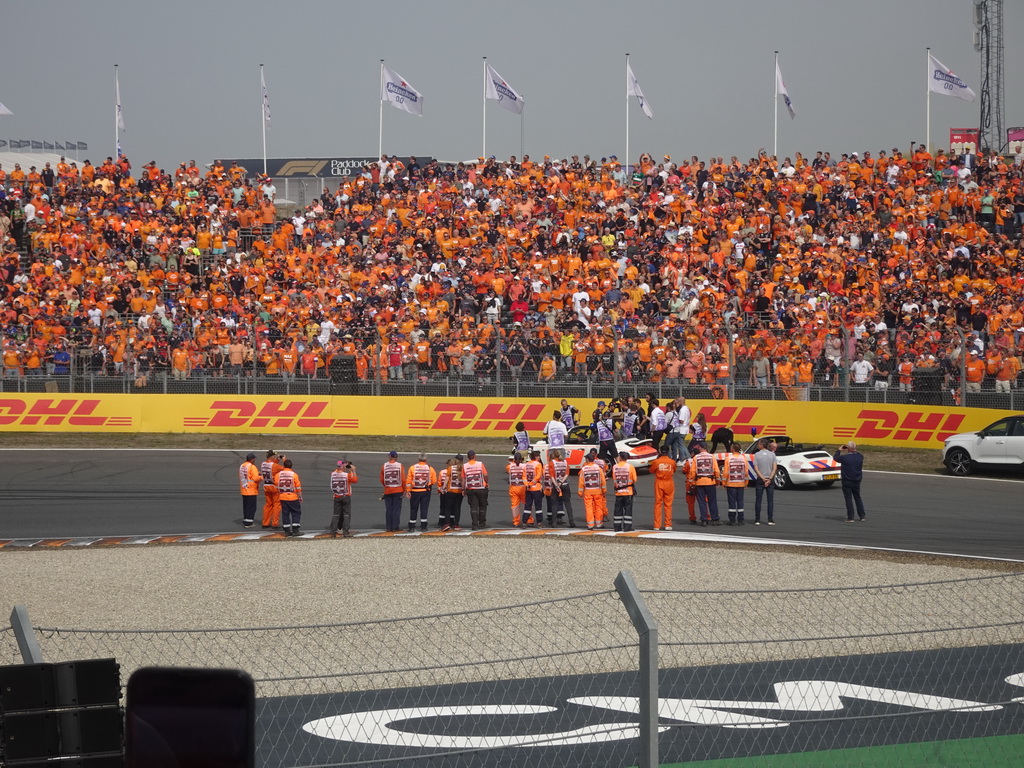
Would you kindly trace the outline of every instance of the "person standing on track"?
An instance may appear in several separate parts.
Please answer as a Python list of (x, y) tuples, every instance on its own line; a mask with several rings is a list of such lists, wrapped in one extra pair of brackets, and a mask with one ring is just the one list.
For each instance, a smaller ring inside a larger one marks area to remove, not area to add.
[(255, 465), (256, 454), (249, 453), (239, 468), (240, 491), (242, 498), (243, 524), (245, 528), (253, 528), (259, 490), (259, 484), (262, 478), (260, 470)]
[(517, 422), (515, 426), (515, 431), (510, 439), (513, 445), (513, 452), (524, 456), (530, 449), (530, 438), (523, 422)]
[(701, 526), (716, 525), (721, 525), (717, 502), (717, 488), (721, 476), (718, 464), (713, 455), (707, 452), (703, 445), (699, 443), (694, 445), (695, 452), (687, 461), (690, 480), (695, 489), (696, 499), (700, 509)]
[(333, 512), (330, 527), (330, 535), (337, 538), (340, 524), (343, 537), (347, 538), (353, 536), (350, 530), (351, 514), (351, 503), (352, 485), (358, 482), (358, 476), (352, 463), (344, 459), (337, 462), (337, 468), (331, 473), (330, 484), (333, 497)]
[(479, 530), (487, 527), (486, 516), (488, 501), (488, 477), (485, 465), (476, 459), (475, 451), (469, 450), (466, 455), (467, 459), (463, 467), (467, 500), (469, 504), (473, 530)]
[(655, 449), (659, 449), (660, 444), (668, 428), (668, 418), (665, 410), (660, 407), (658, 398), (649, 398), (650, 406), (651, 410), (649, 415), (652, 444)]
[(774, 527), (774, 479), (778, 470), (778, 465), (776, 453), (770, 449), (768, 441), (763, 439), (758, 442), (759, 450), (754, 455), (753, 460), (755, 472), (757, 478), (755, 486), (755, 525), (761, 525), (762, 496), (767, 496), (767, 524)]
[(599, 445), (599, 456), (609, 465), (615, 462), (615, 441), (613, 421), (610, 411), (605, 410), (605, 402), (601, 401), (594, 413), (594, 424)]
[(659, 457), (653, 461), (649, 467), (649, 471), (655, 477), (654, 488), (654, 530), (672, 530), (672, 507), (674, 499), (675, 487), (674, 475), (678, 469), (677, 462), (669, 456), (669, 449), (663, 445), (659, 450)]
[(429, 512), (429, 504), (432, 487), (437, 484), (437, 473), (427, 462), (425, 454), (420, 453), (418, 458), (418, 462), (409, 468), (405, 481), (406, 495), (410, 501), (410, 515), (408, 527), (409, 532), (416, 530), (417, 520), (422, 531), (428, 530)]
[(453, 458), (448, 477), (448, 513), (446, 523), (450, 530), (461, 531), (461, 511), (465, 488), (465, 477), (463, 467), (463, 458), (460, 453)]
[(725, 458), (723, 470), (723, 483), (726, 489), (728, 504), (728, 525), (744, 525), (744, 489), (748, 483), (748, 467), (747, 456), (741, 453), (741, 447), (739, 443), (734, 442), (731, 447), (731, 452)]
[(560, 410), (553, 410), (552, 419), (545, 425), (544, 432), (549, 449), (559, 449), (565, 446), (568, 430), (561, 419)]
[(833, 459), (841, 465), (841, 484), (847, 511), (847, 523), (853, 523), (855, 508), (860, 521), (865, 523), (865, 509), (861, 497), (861, 484), (863, 476), (863, 454), (858, 452), (855, 442), (851, 441), (835, 451)]
[(445, 468), (438, 472), (439, 510), (439, 516), (437, 526), (439, 531), (446, 531), (451, 530), (451, 524), (449, 520), (449, 502), (451, 469), (454, 462), (453, 458), (447, 459)]
[(592, 450), (586, 457), (584, 465), (580, 468), (578, 484), (578, 495), (583, 499), (588, 530), (600, 529), (604, 527), (601, 511), (602, 507), (601, 500), (605, 498), (606, 488), (605, 475), (603, 469), (595, 463), (595, 456)]
[(297, 473), (292, 469), (293, 465), (291, 460), (286, 458), (283, 462), (282, 468), (277, 477), (277, 483), (280, 494), (282, 524), (286, 536), (295, 537), (300, 535), (302, 488), (300, 479)]
[[(540, 451), (531, 451), (530, 460), (524, 464), (524, 478), (526, 486), (526, 500), (524, 508), (524, 514), (529, 513), (531, 524), (535, 527), (541, 527), (543, 520), (543, 480), (544, 468), (540, 460)], [(524, 526), (527, 521), (523, 520)]]
[(402, 464), (397, 461), (398, 455), (397, 451), (389, 451), (388, 459), (383, 465), (380, 472), (380, 481), (383, 488), (382, 499), (385, 505), (385, 512), (386, 532), (398, 532), (400, 528), (402, 501), (405, 490), (405, 477)]
[(615, 496), (615, 501), (613, 513), (613, 524), (615, 532), (632, 532), (633, 502), (637, 477), (636, 469), (628, 463), (629, 454), (623, 451), (618, 453), (618, 462), (612, 467), (612, 479)]
[(525, 504), (526, 493), (525, 468), (521, 461), (518, 452), (513, 452), (506, 468), (509, 485), (509, 494), (512, 522), (513, 527), (519, 527), (521, 523)]
[(286, 457), (279, 455), (273, 450), (267, 450), (266, 457), (260, 467), (263, 484), (265, 501), (263, 510), (262, 525), (263, 529), (280, 527), (281, 509), (279, 491), (276, 483), (278, 475), (282, 469), (281, 463)]
[[(599, 510), (598, 521), (602, 529), (608, 516), (607, 498), (605, 494), (602, 494), (598, 500), (599, 506)], [(595, 463), (600, 469), (606, 478), (609, 476), (609, 465), (598, 454), (597, 449), (592, 448), (589, 453)]]
[(549, 525), (562, 525), (562, 515), (566, 516), (569, 527), (576, 528), (571, 499), (572, 494), (568, 484), (570, 475), (568, 463), (565, 457), (564, 450), (558, 449), (553, 452), (546, 469), (550, 477), (553, 498), (555, 498), (556, 510), (558, 517), (553, 521), (549, 519)]
[(579, 424), (580, 411), (575, 406), (571, 405), (563, 398), (560, 403), (559, 417), (567, 430), (570, 430)]

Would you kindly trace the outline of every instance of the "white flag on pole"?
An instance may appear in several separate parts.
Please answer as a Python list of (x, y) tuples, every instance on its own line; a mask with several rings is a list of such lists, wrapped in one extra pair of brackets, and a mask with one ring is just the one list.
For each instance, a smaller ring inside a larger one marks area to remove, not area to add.
[(122, 131), (126, 131), (123, 117), (122, 108), (119, 85), (119, 76), (117, 71), (115, 68), (115, 82), (116, 120), (117, 128)]
[(929, 53), (929, 80), (928, 87), (931, 92), (952, 96), (968, 102), (975, 102), (976, 94), (967, 84), (933, 56)]
[(627, 97), (632, 96), (636, 97), (641, 108), (645, 115), (649, 118), (653, 119), (653, 112), (641, 89), (628, 61), (627, 62)]
[(1, 103), (0, 104), (0, 115), (13, 115), (13, 113), (5, 106)]
[(261, 80), (262, 102), (264, 123), (266, 128), (270, 130), (271, 124), (271, 113), (267, 89), (262, 68), (261, 69)]
[(385, 101), (399, 109), (421, 117), (423, 113), (423, 96), (398, 74), (386, 66), (382, 64), (382, 86), (381, 101)]
[(510, 86), (488, 63), (486, 67), (487, 72), (486, 99), (497, 100), (500, 106), (507, 110), (518, 114), (522, 113), (524, 106), (523, 97)]
[(791, 119), (795, 119), (796, 112), (782, 77), (778, 63), (776, 60), (776, 94), (782, 96)]

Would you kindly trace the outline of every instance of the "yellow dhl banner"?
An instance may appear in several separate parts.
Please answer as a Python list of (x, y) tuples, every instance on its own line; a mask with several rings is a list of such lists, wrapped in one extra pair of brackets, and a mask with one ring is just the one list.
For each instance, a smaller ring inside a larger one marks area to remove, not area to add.
[[(313, 397), (113, 394), (109, 395), (39, 395), (0, 396), (0, 431), (78, 432), (241, 433), (497, 437), (509, 436), (519, 420), (537, 437), (559, 403), (558, 399), (520, 399), (332, 396)], [(854, 440), (862, 444), (932, 448), (939, 448), (946, 437), (959, 432), (978, 430), (1011, 412), (997, 410), (896, 405), (771, 401), (689, 400), (692, 411), (705, 414), (710, 429), (728, 426), (743, 443), (754, 428), (758, 434), (787, 434), (797, 441), (832, 444)], [(598, 400), (573, 399), (586, 421)]]

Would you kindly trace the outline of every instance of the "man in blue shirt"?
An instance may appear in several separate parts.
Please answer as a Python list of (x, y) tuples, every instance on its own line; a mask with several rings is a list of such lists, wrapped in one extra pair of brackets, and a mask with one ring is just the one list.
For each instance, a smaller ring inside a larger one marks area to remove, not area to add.
[(858, 453), (855, 442), (851, 441), (835, 451), (833, 459), (841, 465), (841, 485), (847, 509), (847, 523), (854, 523), (854, 512), (855, 508), (861, 522), (865, 522), (865, 512), (860, 490), (863, 473), (863, 454)]

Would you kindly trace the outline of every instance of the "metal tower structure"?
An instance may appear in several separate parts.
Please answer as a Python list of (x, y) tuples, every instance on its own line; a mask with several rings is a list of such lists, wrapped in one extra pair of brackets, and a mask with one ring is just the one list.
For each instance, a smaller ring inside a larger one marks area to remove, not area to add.
[(979, 130), (979, 149), (1001, 151), (1006, 143), (1006, 136), (1004, 128), (1004, 57), (1003, 34), (1003, 0), (974, 0), (975, 49), (980, 53), (981, 88)]

